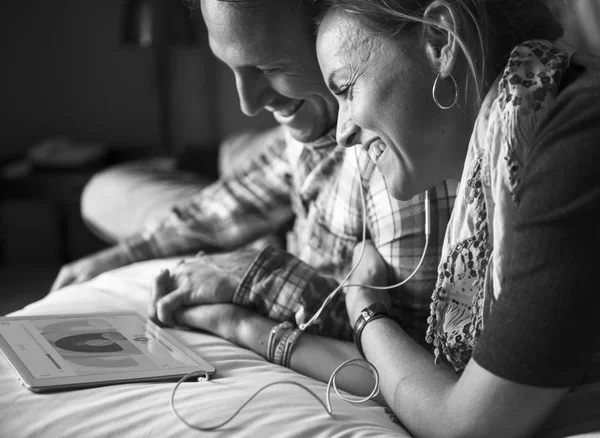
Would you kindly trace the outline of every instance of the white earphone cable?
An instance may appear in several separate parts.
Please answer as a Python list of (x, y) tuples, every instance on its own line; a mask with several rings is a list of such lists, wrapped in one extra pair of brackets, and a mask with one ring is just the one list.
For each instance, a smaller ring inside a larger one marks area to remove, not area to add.
[[(283, 384), (295, 385), (309, 392), (323, 407), (329, 416), (333, 415), (331, 403), (331, 390), (332, 386), (338, 396), (347, 402), (353, 404), (360, 404), (371, 400), (379, 394), (379, 375), (374, 365), (362, 358), (353, 358), (345, 361), (336, 368), (331, 375), (327, 385), (326, 396), (326, 404), (312, 390), (298, 382), (286, 380), (269, 383), (258, 390), (247, 400), (225, 421), (217, 425), (209, 427), (201, 427), (190, 423), (178, 412), (175, 403), (175, 395), (178, 388), (183, 382), (198, 372), (193, 372), (186, 375), (177, 382), (171, 394), (170, 403), (171, 410), (177, 418), (190, 428), (201, 431), (214, 431), (224, 426), (234, 419), (239, 413), (244, 408), (261, 392), (274, 385)], [(349, 278), (357, 268), (362, 260), (365, 251), (366, 231), (366, 203), (357, 150), (355, 146), (355, 155), (359, 177), (360, 190), (362, 209), (362, 245), (360, 255), (358, 260), (341, 282), (325, 299), (320, 307), (308, 321), (298, 326), (299, 330), (304, 330), (315, 322), (327, 305), (341, 289), (348, 287), (360, 287), (381, 290), (393, 289), (406, 283), (416, 274), (422, 265), (428, 248), (430, 232), (430, 203), (428, 191), (425, 191), (425, 242), (422, 255), (417, 265), (411, 274), (396, 284), (389, 286), (378, 286), (355, 284), (346, 284)], [(339, 372), (347, 366), (356, 366), (371, 372), (374, 378), (374, 388), (368, 396), (351, 398), (344, 395), (337, 389), (336, 378)]]
[(430, 233), (430, 201), (428, 191), (425, 191), (425, 197), (424, 201), (425, 211), (425, 242), (423, 251), (420, 259), (417, 265), (410, 275), (401, 281), (393, 285), (387, 286), (379, 286), (356, 284), (346, 284), (348, 280), (360, 264), (364, 255), (366, 236), (366, 202), (362, 182), (362, 176), (360, 173), (360, 165), (357, 152), (358, 147), (355, 147), (355, 155), (357, 166), (359, 170), (358, 174), (360, 185), (360, 190), (362, 209), (362, 243), (360, 255), (358, 260), (338, 286), (330, 293), (316, 312), (307, 322), (298, 326), (300, 330), (304, 330), (314, 323), (329, 303), (341, 289), (349, 287), (360, 287), (378, 290), (384, 290), (393, 289), (403, 285), (409, 281), (418, 271), (422, 265), (428, 248)]

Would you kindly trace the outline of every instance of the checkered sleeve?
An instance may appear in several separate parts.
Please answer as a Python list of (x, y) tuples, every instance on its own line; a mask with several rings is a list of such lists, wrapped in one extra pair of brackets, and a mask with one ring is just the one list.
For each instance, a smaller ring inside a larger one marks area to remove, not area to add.
[[(288, 253), (277, 248), (267, 246), (259, 254), (249, 268), (234, 295), (233, 302), (240, 305), (252, 307), (261, 313), (277, 321), (293, 320), (297, 325), (306, 322), (315, 314), (323, 302), (324, 298), (332, 292), (338, 284), (335, 279), (320, 275), (317, 270)], [(334, 298), (323, 313), (308, 330), (313, 333), (345, 340), (351, 340), (351, 330), (346, 311), (343, 293), (338, 293)]]
[[(418, 265), (425, 249), (425, 221), (424, 192), (407, 201), (399, 201), (389, 196), (384, 182), (380, 174), (373, 174), (367, 194), (367, 215), (368, 227), (379, 252), (388, 265), (391, 284), (398, 283), (411, 275)], [(416, 340), (425, 346), (425, 335), (427, 328), (427, 321), (430, 311), (431, 296), (436, 284), (438, 264), (441, 256), (443, 240), (454, 203), (456, 191), (456, 183), (444, 182), (429, 189), (431, 234), (422, 264), (416, 273), (407, 283), (391, 292), (393, 303), (402, 316), (404, 329)]]
[(270, 142), (261, 154), (248, 164), (244, 171), (219, 180), (203, 190), (184, 204), (175, 206), (168, 215), (157, 222), (150, 224), (141, 232), (120, 243), (132, 262), (154, 258), (186, 254), (200, 250), (207, 251), (232, 249), (249, 242), (280, 227), (292, 217), (290, 194), (292, 187), (289, 162), (287, 158), (285, 140), (279, 131), (265, 141)]

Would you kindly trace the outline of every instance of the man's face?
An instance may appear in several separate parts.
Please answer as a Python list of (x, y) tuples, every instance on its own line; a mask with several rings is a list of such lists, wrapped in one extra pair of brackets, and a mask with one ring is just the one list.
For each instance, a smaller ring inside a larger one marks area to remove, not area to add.
[(273, 113), (275, 120), (286, 127), (295, 139), (302, 142), (308, 142), (317, 139), (335, 125), (338, 110), (337, 103), (324, 83), (317, 60), (314, 40), (310, 20), (293, 0), (268, 0), (263, 3), (246, 7), (216, 0), (204, 0), (202, 4), (202, 13), (208, 30), (210, 46), (215, 56), (229, 66), (235, 75), (241, 110), (248, 116), (254, 116), (263, 108)]

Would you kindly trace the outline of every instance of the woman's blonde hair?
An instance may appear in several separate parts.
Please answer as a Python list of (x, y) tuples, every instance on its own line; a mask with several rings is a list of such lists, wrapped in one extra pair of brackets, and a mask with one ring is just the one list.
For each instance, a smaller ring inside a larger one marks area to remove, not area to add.
[(452, 33), (461, 49), (469, 68), (467, 83), (475, 87), (479, 102), (492, 82), (503, 69), (513, 48), (521, 42), (534, 39), (556, 40), (563, 35), (562, 27), (542, 0), (444, 0), (453, 10), (457, 19), (455, 30), (445, 28), (437, 23), (424, 18), (424, 12), (434, 0), (323, 0), (322, 12), (332, 9), (340, 9), (355, 15), (356, 18), (375, 34), (391, 37), (396, 37), (405, 32), (422, 30), (425, 25), (433, 26), (442, 31)]

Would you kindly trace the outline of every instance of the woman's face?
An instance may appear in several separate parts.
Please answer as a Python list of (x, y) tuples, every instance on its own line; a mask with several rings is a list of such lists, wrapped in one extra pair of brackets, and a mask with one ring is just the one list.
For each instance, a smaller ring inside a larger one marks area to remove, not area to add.
[[(417, 36), (410, 35), (393, 39), (374, 35), (352, 15), (339, 9), (327, 13), (320, 27), (317, 42), (318, 58), (324, 78), (339, 104), (337, 135), (339, 143), (345, 146), (361, 144), (375, 163), (385, 178), (390, 194), (397, 199), (409, 199), (447, 178), (460, 177), (464, 155), (457, 151), (456, 137), (464, 127), (462, 111), (454, 109), (444, 111), (437, 107), (432, 98), (432, 88), (437, 72), (426, 62), (425, 49)], [(452, 86), (447, 86), (445, 90), (452, 100)], [(447, 97), (440, 86), (440, 96)]]

